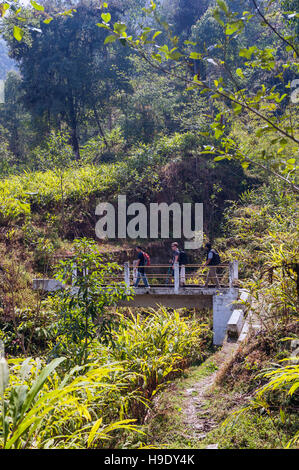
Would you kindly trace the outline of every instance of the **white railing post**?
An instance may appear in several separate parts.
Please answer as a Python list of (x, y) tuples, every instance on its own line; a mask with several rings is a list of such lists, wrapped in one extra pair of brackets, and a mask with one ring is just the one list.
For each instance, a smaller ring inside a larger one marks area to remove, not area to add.
[(229, 262), (229, 288), (232, 288), (233, 286), (233, 262)]
[(129, 290), (130, 287), (130, 271), (129, 262), (125, 262), (124, 265), (124, 280), (126, 285)]
[(238, 261), (236, 260), (231, 261), (233, 262), (229, 262), (229, 288), (233, 288), (234, 286), (235, 281), (239, 280), (238, 279)]
[(237, 260), (233, 260), (233, 281), (238, 281), (238, 262)]
[(174, 293), (177, 294), (178, 294), (179, 290), (180, 279), (179, 274), (179, 263), (174, 263)]
[(134, 286), (137, 280), (137, 268), (136, 263), (137, 265), (137, 260), (134, 260), (133, 263), (133, 284)]
[(182, 265), (180, 269), (180, 280), (181, 286), (184, 286), (185, 284), (185, 277), (186, 279), (185, 272), (185, 265)]
[(77, 265), (75, 264), (73, 269), (72, 272), (72, 285), (73, 283), (76, 279), (78, 275)]
[(88, 276), (89, 271), (85, 264), (84, 264), (82, 272), (82, 276), (84, 277)]

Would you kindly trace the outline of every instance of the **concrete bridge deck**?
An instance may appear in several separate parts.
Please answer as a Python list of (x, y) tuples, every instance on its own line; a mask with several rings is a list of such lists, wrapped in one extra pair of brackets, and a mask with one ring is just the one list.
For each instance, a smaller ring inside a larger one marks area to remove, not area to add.
[(196, 286), (190, 286), (179, 287), (177, 292), (174, 294), (174, 287), (151, 286), (150, 288), (140, 287), (134, 289), (134, 299), (127, 301), (123, 301), (118, 304), (122, 306), (143, 307), (154, 307), (158, 305), (175, 308), (213, 308), (213, 295), (225, 295), (231, 290), (228, 288), (217, 288), (211, 287), (207, 288)]
[[(212, 310), (213, 314), (213, 343), (216, 345), (222, 345), (227, 331), (227, 325), (234, 309), (238, 307), (239, 289), (234, 287), (230, 288), (222, 288), (180, 287), (176, 294), (173, 287), (153, 287), (149, 289), (141, 287), (136, 288), (133, 299), (128, 301), (119, 301), (118, 305), (121, 307), (144, 308), (156, 308), (160, 305), (171, 308), (194, 308), (201, 309), (206, 308)], [(35, 279), (33, 284), (34, 290), (41, 290), (45, 292), (53, 292), (63, 288), (62, 284), (54, 280)], [(106, 289), (103, 285), (102, 289)]]
[[(165, 285), (165, 275), (159, 277), (164, 280), (162, 285), (152, 285), (150, 288), (142, 287), (131, 288), (136, 279), (136, 268), (130, 266), (129, 263), (125, 263), (122, 280), (129, 292), (133, 292), (133, 299), (126, 301), (119, 301), (119, 306), (142, 307), (156, 307), (160, 305), (172, 308), (195, 308), (199, 309), (206, 308), (213, 310), (213, 322), (214, 344), (221, 345), (225, 337), (228, 322), (236, 305), (239, 295), (239, 289), (236, 287), (238, 278), (238, 265), (237, 261), (232, 261), (228, 265), (223, 267), (228, 268), (227, 285), (219, 287), (206, 287), (196, 284), (188, 284), (182, 285), (186, 279), (185, 272), (185, 266), (181, 267), (176, 264), (174, 268), (173, 284)], [(61, 282), (50, 279), (35, 279), (32, 287), (36, 290), (41, 290), (45, 292), (53, 292), (65, 287)], [(153, 279), (159, 278), (158, 274), (153, 274)], [(151, 266), (147, 268), (153, 269), (158, 266)], [(110, 288), (103, 285), (100, 289)], [(78, 273), (74, 273), (75, 278)]]

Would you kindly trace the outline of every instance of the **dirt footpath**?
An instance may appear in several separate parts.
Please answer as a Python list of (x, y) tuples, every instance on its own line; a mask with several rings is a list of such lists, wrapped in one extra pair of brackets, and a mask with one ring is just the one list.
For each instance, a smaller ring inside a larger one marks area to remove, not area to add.
[(236, 343), (224, 343), (223, 347), (208, 360), (212, 360), (218, 368), (210, 376), (204, 377), (196, 383), (193, 384), (192, 388), (186, 388), (183, 394), (186, 398), (184, 401), (184, 424), (190, 433), (192, 438), (200, 440), (205, 438), (207, 433), (213, 429), (217, 425), (211, 417), (209, 411), (203, 408), (205, 401), (205, 396), (215, 383), (216, 378), (220, 371), (230, 360), (233, 354), (236, 350), (238, 346)]

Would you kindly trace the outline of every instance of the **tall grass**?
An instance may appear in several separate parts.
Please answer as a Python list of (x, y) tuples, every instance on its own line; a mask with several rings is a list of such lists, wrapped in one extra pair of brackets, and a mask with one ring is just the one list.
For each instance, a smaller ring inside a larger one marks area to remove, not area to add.
[[(61, 199), (60, 181), (57, 175), (54, 171), (49, 170), (44, 172), (25, 172), (20, 175), (15, 175), (0, 181), (0, 222), (4, 222), (8, 220), (13, 220), (30, 214), (33, 203), (41, 207), (56, 203)], [(91, 193), (104, 194), (109, 188), (110, 192), (118, 183), (118, 175), (122, 168), (122, 164), (103, 164), (99, 166), (89, 165), (71, 169), (66, 169), (64, 173), (65, 189), (65, 199), (85, 200)]]
[[(106, 194), (112, 195), (118, 192), (134, 194), (137, 186), (139, 189), (135, 197), (140, 196), (139, 191), (146, 192), (144, 187), (148, 187), (151, 193), (160, 185), (160, 178), (155, 170), (170, 160), (174, 156), (179, 159), (185, 154), (187, 149), (191, 150), (198, 145), (198, 138), (189, 132), (182, 134), (176, 134), (172, 137), (162, 137), (151, 145), (143, 145), (131, 149), (128, 155), (121, 154), (121, 160), (113, 163), (102, 163), (98, 165), (89, 164), (84, 161), (79, 165), (66, 169), (62, 174), (64, 185), (64, 196), (66, 200), (85, 200), (92, 194), (99, 196)], [(28, 216), (33, 206), (43, 207), (57, 204), (61, 199), (60, 179), (56, 171), (51, 170), (45, 171), (30, 171), (0, 179), (0, 223), (16, 220), (21, 217)]]
[[(141, 315), (131, 313), (129, 317), (120, 316), (119, 328), (112, 330), (113, 343), (110, 353), (113, 359), (121, 363), (126, 370), (134, 373), (132, 377), (132, 387), (137, 391), (147, 400), (151, 399), (165, 383), (172, 379), (193, 363), (202, 361), (212, 338), (212, 333), (206, 323), (200, 323), (196, 320), (181, 316), (179, 311), (169, 311), (163, 307), (156, 311), (152, 309)], [(134, 416), (141, 420), (145, 410), (140, 401), (134, 409)]]
[[(57, 371), (64, 358), (55, 359), (49, 364), (41, 368), (41, 361), (30, 359), (9, 361), (9, 369), (4, 359), (1, 360), (0, 373), (2, 408), (0, 418), (0, 448), (9, 449), (38, 448), (75, 448), (102, 447), (105, 441), (109, 440), (116, 430), (138, 431), (131, 419), (123, 420), (109, 417), (109, 405), (116, 400), (125, 384), (125, 377), (121, 374), (122, 368), (114, 364), (100, 367), (96, 364), (89, 364), (88, 368), (78, 367), (63, 375)], [(113, 375), (114, 382), (110, 381)], [(10, 372), (10, 380), (7, 378)]]
[(9, 361), (9, 380), (6, 360), (2, 359), (0, 370), (0, 393), (2, 400), (2, 408), (0, 416), (0, 448), (81, 448), (96, 447), (100, 448), (125, 444), (127, 438), (132, 441), (132, 435), (139, 431), (138, 424), (142, 424), (153, 397), (160, 390), (162, 386), (179, 374), (190, 364), (203, 359), (211, 340), (211, 333), (207, 325), (181, 315), (179, 311), (173, 312), (161, 307), (158, 311), (150, 310), (144, 314), (126, 315), (117, 312), (117, 321), (111, 331), (111, 342), (104, 344), (100, 343), (90, 350), (87, 363), (82, 366), (77, 366), (67, 373), (68, 366), (66, 358), (56, 358), (47, 365), (40, 359), (13, 359)]

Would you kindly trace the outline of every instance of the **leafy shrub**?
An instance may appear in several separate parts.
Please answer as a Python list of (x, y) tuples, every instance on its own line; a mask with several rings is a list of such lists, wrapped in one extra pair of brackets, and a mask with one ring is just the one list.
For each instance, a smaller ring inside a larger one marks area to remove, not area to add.
[(0, 380), (3, 402), (0, 430), (2, 430), (2, 448), (69, 448), (102, 447), (111, 440), (115, 444), (137, 430), (131, 419), (137, 419), (142, 422), (151, 399), (163, 385), (192, 363), (203, 359), (207, 347), (211, 339), (211, 334), (205, 324), (198, 324), (193, 320), (181, 317), (178, 311), (170, 312), (162, 307), (158, 312), (150, 311), (143, 316), (131, 314), (129, 318), (118, 313), (118, 326), (111, 329), (111, 343), (94, 345), (89, 349), (88, 364), (75, 367), (65, 374), (65, 368), (69, 369), (69, 362), (64, 358), (57, 358), (44, 367), (41, 359), (9, 359), (10, 373), (10, 383), (8, 383), (8, 370), (5, 359), (1, 360)]
[[(264, 371), (257, 375), (257, 378), (266, 379), (266, 383), (256, 390), (248, 405), (229, 416), (222, 425), (226, 426), (236, 424), (239, 416), (254, 411), (260, 411), (265, 412), (268, 416), (276, 433), (282, 447), (288, 448), (296, 444), (299, 439), (299, 431), (286, 443), (283, 442), (280, 435), (279, 428), (284, 425), (289, 426), (288, 419), (288, 414), (293, 413), (296, 408), (296, 403), (298, 403), (299, 375), (299, 367), (298, 363), (292, 363), (285, 366), (278, 366)], [(293, 361), (290, 357), (287, 361)]]
[(119, 327), (111, 331), (113, 340), (111, 353), (114, 360), (119, 361), (124, 361), (128, 370), (136, 373), (136, 383), (134, 387), (141, 391), (148, 400), (158, 391), (162, 384), (187, 367), (192, 363), (202, 360), (211, 339), (211, 333), (206, 324), (199, 324), (197, 321), (182, 317), (178, 311), (171, 312), (161, 306), (158, 311), (150, 310), (144, 315), (135, 315), (131, 313), (130, 317), (120, 316)]
[(58, 358), (42, 368), (41, 360), (34, 360), (29, 358), (25, 360), (9, 360), (9, 366), (3, 357), (0, 361), (0, 396), (2, 403), (0, 419), (0, 448), (8, 449), (41, 448), (73, 448), (102, 447), (115, 431), (125, 430), (130, 431), (138, 430), (131, 420), (109, 420), (107, 410), (111, 401), (117, 401), (117, 397), (124, 386), (125, 378), (121, 376), (121, 381), (114, 376), (114, 383), (111, 383), (110, 375), (122, 371), (119, 366), (100, 367), (96, 365), (89, 365), (89, 369), (75, 368), (61, 378), (58, 370), (65, 358)]
[(52, 306), (56, 313), (58, 319), (57, 326), (56, 344), (52, 354), (67, 355), (70, 361), (80, 365), (88, 361), (88, 349), (95, 340), (105, 341), (110, 332), (110, 323), (106, 318), (104, 308), (116, 305), (118, 301), (132, 298), (132, 294), (127, 288), (124, 281), (120, 282), (120, 267), (117, 263), (104, 261), (96, 242), (83, 238), (74, 240), (73, 256), (65, 261), (60, 261), (55, 277), (63, 284), (64, 288), (58, 291), (53, 299)]

